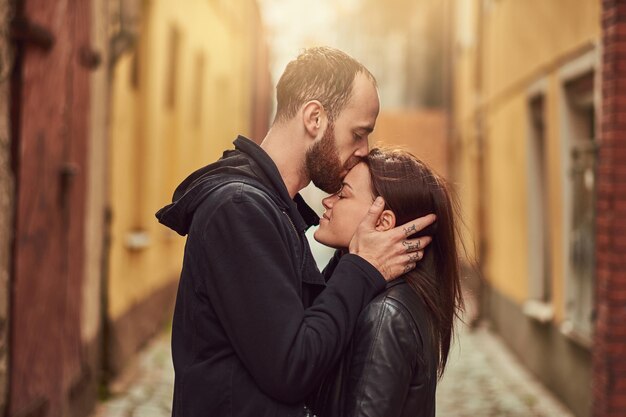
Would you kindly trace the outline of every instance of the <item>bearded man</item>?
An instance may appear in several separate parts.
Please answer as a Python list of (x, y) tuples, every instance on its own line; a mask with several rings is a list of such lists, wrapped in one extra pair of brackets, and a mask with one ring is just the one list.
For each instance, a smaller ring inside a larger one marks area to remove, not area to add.
[(235, 150), (226, 151), (221, 159), (193, 173), (176, 189), (172, 203), (156, 213), (159, 221), (187, 238), (173, 321), (172, 350), (175, 373), (173, 417), (213, 416), (248, 417), (301, 415), (305, 398), (337, 360), (348, 342), (361, 309), (390, 281), (415, 266), (415, 251), (419, 260), (430, 238), (408, 240), (406, 236), (424, 228), (435, 219), (428, 216), (387, 232), (375, 231), (375, 222), (385, 206), (381, 200), (375, 202), (351, 242), (349, 253), (343, 255), (330, 280), (326, 282), (317, 268), (305, 236), (307, 228), (319, 222), (319, 218), (297, 193), (311, 182), (328, 193), (338, 192), (343, 177), (368, 151), (368, 136), (373, 131), (379, 110), (379, 101), (375, 79), (364, 66), (343, 52), (331, 48), (319, 47), (306, 50), (287, 66), (277, 86), (277, 113), (272, 126), (260, 146), (240, 135), (234, 142)]

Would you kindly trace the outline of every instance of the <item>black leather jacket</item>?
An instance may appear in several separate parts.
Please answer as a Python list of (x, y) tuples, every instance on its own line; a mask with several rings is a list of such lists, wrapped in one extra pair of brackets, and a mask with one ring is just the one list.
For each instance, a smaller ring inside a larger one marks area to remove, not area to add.
[(433, 340), (430, 317), (420, 296), (401, 278), (387, 285), (386, 290), (377, 297), (364, 309), (359, 318), (353, 339), (336, 368), (328, 376), (309, 404), (316, 417), (344, 417), (367, 416), (393, 417), (397, 416), (424, 417), (434, 417), (438, 357)]

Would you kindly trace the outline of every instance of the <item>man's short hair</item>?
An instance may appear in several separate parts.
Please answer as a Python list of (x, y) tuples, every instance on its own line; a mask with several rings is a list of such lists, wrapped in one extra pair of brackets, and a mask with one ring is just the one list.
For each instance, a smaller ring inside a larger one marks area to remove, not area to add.
[(294, 60), (288, 64), (277, 85), (277, 104), (276, 121), (285, 121), (294, 117), (302, 106), (310, 100), (320, 100), (332, 124), (348, 102), (352, 94), (354, 81), (358, 73), (365, 73), (376, 86), (375, 77), (359, 62), (347, 54), (337, 49), (329, 47), (314, 47), (306, 49)]

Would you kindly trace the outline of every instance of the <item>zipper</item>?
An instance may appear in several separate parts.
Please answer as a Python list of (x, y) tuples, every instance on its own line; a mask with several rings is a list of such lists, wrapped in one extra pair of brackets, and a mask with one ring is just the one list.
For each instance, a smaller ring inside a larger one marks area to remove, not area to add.
[(288, 214), (284, 211), (282, 211), (285, 215), (287, 218), (297, 236), (299, 237), (299, 234), (292, 220)]

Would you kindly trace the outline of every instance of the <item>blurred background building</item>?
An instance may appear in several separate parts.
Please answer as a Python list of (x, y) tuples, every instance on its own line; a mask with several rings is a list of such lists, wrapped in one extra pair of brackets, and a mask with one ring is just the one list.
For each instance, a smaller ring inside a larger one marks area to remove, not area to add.
[(189, 172), (220, 156), (238, 132), (260, 140), (267, 129), (271, 102), (268, 57), (258, 6), (254, 0), (237, 2), (190, 0), (180, 2), (125, 0), (53, 1), (0, 2), (2, 22), (0, 113), (0, 229), (2, 244), (0, 254), (0, 416), (86, 416), (93, 407), (99, 392), (126, 367), (136, 351), (169, 322), (180, 268), (183, 239), (177, 239), (158, 226), (153, 212), (170, 199), (175, 185)]
[[(169, 201), (174, 188), (188, 173), (218, 158), (239, 133), (261, 142), (272, 118), (274, 86), (284, 67), (304, 47), (326, 43), (344, 50), (365, 64), (378, 79), (382, 108), (371, 142), (400, 145), (423, 159), (453, 182), (461, 203), (468, 252), (466, 288), (477, 306), (468, 320), (489, 322), (523, 364), (577, 416), (626, 416), (626, 138), (626, 4), (619, 0), (334, 0), (310, 4), (281, 0), (55, 0), (0, 0), (0, 371), (0, 416), (32, 417), (87, 416), (151, 338), (168, 327), (180, 269), (184, 239), (157, 224), (153, 212)], [(321, 193), (310, 186), (303, 194), (321, 213)], [(320, 264), (330, 251), (316, 247)]]
[(616, 322), (625, 318), (624, 267), (610, 253), (623, 253), (624, 249), (614, 238), (624, 226), (619, 220), (623, 196), (613, 187), (625, 179), (615, 168), (626, 164), (615, 152), (617, 143), (624, 144), (623, 124), (614, 116), (621, 91), (614, 80), (625, 73), (615, 67), (623, 47), (623, 24), (624, 2), (598, 1), (455, 1), (452, 63), (454, 70), (451, 135), (454, 176), (459, 185), (464, 217), (469, 226), (469, 234), (477, 244), (475, 253), (483, 275), (482, 312), (524, 364), (578, 416), (594, 415), (622, 415), (625, 409), (623, 360), (616, 357), (626, 352), (624, 328)]
[(465, 215), (472, 237), (478, 244), (478, 257), (485, 282), (483, 294), (483, 312), (526, 365), (578, 415), (587, 415), (591, 402), (591, 359), (595, 263), (596, 173), (598, 150), (596, 123), (600, 97), (601, 51), (600, 1), (517, 2), (513, 1), (457, 1), (454, 48), (453, 158)]

